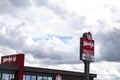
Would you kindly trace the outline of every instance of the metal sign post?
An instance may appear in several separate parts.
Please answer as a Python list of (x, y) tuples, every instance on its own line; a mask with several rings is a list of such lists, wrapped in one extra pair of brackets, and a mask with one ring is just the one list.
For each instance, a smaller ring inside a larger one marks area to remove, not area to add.
[(93, 62), (94, 60), (94, 39), (93, 41), (92, 36), (90, 32), (86, 33), (84, 33), (82, 38), (80, 40), (80, 59), (83, 60), (85, 67), (84, 68), (85, 76), (85, 80), (89, 80), (89, 74), (90, 62)]
[(85, 80), (89, 80), (89, 72), (90, 62), (88, 61), (84, 61), (84, 66), (85, 64), (84, 68), (85, 76)]

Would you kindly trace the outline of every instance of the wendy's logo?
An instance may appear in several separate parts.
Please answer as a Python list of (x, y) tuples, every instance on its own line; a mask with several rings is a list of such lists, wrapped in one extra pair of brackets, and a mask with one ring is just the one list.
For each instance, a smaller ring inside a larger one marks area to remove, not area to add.
[(92, 40), (92, 36), (90, 32), (86, 33), (84, 33), (83, 36), (83, 38), (86, 38), (88, 40)]

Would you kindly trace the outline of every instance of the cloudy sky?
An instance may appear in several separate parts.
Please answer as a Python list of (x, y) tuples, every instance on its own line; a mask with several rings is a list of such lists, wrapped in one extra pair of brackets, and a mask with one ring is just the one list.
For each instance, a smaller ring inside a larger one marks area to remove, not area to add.
[(24, 53), (26, 57), (25, 58), (25, 66), (30, 66), (47, 68), (67, 70), (74, 71), (84, 72), (84, 66), (83, 62), (79, 60), (79, 54), (80, 38), (84, 32), (86, 32), (90, 31), (92, 34), (95, 41), (95, 62), (90, 64), (90, 72), (92, 73), (96, 73), (98, 77), (94, 80), (119, 80), (120, 78), (120, 48), (120, 9), (119, 0), (0, 0), (0, 56), (11, 54), (22, 53)]

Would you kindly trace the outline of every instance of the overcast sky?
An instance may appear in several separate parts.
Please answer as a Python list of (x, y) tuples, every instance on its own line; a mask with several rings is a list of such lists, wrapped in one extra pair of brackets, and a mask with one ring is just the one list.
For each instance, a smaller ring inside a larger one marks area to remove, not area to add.
[(86, 32), (90, 31), (92, 34), (95, 41), (95, 62), (90, 64), (90, 72), (98, 75), (96, 79), (94, 80), (119, 80), (120, 78), (120, 23), (120, 1), (118, 0), (0, 0), (0, 56), (13, 54), (20, 53), (24, 53), (26, 57), (25, 58), (25, 66), (29, 66), (49, 68), (66, 70), (84, 72), (84, 66), (83, 62), (79, 60), (80, 40), (80, 38), (84, 32)]

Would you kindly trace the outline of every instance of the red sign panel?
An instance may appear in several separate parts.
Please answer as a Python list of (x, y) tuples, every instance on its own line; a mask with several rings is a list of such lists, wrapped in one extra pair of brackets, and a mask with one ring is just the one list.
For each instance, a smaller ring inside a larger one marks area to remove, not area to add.
[(16, 54), (14, 55), (2, 56), (1, 59), (1, 64), (6, 64), (19, 66), (18, 76), (18, 80), (23, 80), (24, 66), (24, 54)]
[[(81, 39), (81, 43), (80, 46), (81, 44), (80, 49), (81, 47), (80, 51), (81, 49), (80, 54), (80, 58), (81, 60), (94, 61), (94, 40), (92, 40), (92, 37), (90, 32), (89, 34), (90, 34), (88, 39), (88, 34), (89, 33), (87, 33), (84, 35), (83, 36)], [(91, 38), (90, 39), (90, 37), (91, 37)]]

